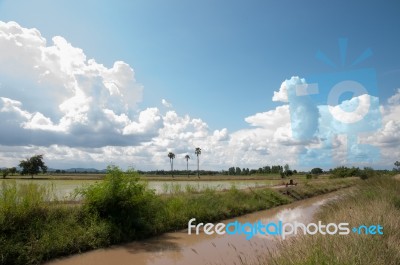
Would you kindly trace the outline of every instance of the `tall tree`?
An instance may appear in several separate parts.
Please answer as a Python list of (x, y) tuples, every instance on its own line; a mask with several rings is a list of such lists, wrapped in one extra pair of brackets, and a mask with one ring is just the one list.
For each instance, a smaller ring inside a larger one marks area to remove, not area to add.
[(33, 179), (33, 175), (37, 175), (40, 171), (41, 170), (43, 174), (47, 172), (47, 167), (44, 162), (43, 159), (43, 155), (35, 155), (28, 159), (20, 161), (20, 163), (19, 165), (22, 169), (21, 174), (24, 175), (26, 174), (31, 176)]
[(170, 157), (171, 172), (173, 178), (174, 178), (173, 171), (173, 159), (175, 158), (175, 154), (173, 152), (169, 152), (168, 155), (169, 159)]
[(284, 172), (286, 172), (290, 170), (290, 168), (289, 164), (285, 164), (284, 167)]
[(10, 172), (12, 176), (17, 173), (17, 171), (16, 167), (11, 167), (10, 169), (9, 167), (9, 172)]
[(187, 162), (187, 177), (189, 178), (188, 164), (188, 159), (189, 161), (190, 157), (187, 153), (187, 155), (185, 155), (185, 158)]
[(197, 147), (195, 149), (195, 153), (197, 157), (197, 172), (198, 178), (200, 178), (199, 175), (199, 156), (201, 153), (201, 148)]
[(397, 160), (394, 164), (397, 168), (398, 171), (400, 168), (400, 162), (398, 161)]
[(236, 167), (235, 172), (236, 175), (241, 175), (241, 169), (238, 167)]
[(8, 168), (4, 168), (6, 169), (3, 169), (2, 173), (1, 171), (3, 178), (3, 179), (7, 177), (10, 172)]

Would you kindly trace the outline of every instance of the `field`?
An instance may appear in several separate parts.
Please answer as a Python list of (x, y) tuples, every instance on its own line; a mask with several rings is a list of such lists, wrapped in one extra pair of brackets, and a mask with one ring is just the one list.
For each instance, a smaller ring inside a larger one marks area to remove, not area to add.
[(82, 202), (78, 204), (67, 205), (55, 202), (49, 203), (51, 194), (46, 188), (31, 181), (17, 185), (13, 180), (1, 182), (0, 218), (0, 248), (1, 264), (39, 264), (44, 261), (57, 257), (130, 241), (184, 228), (191, 217), (204, 222), (213, 222), (280, 205), (336, 190), (356, 184), (359, 180), (354, 178), (338, 179), (304, 180), (297, 186), (288, 188), (282, 187), (273, 189), (262, 187), (240, 190), (234, 187), (221, 191), (211, 188), (206, 188), (200, 192), (191, 188), (173, 188), (168, 195), (156, 195), (154, 191), (148, 188), (146, 182), (140, 181), (138, 174), (134, 172), (124, 173), (114, 167), (104, 180), (81, 190)]
[[(221, 191), (229, 189), (234, 186), (238, 189), (269, 187), (278, 187), (288, 182), (288, 179), (283, 180), (278, 174), (270, 174), (266, 175), (238, 176), (216, 175), (202, 175), (200, 179), (195, 176), (177, 176), (173, 178), (169, 175), (162, 176), (156, 175), (140, 175), (142, 181), (147, 182), (149, 188), (154, 189), (157, 194), (169, 193), (180, 190), (189, 190), (199, 192), (209, 188)], [(10, 176), (5, 179), (0, 179), (0, 183), (16, 181), (17, 185), (32, 183), (45, 187), (52, 192), (52, 200), (61, 200), (74, 201), (79, 200), (79, 197), (74, 197), (74, 190), (94, 184), (104, 179), (105, 174), (47, 174), (33, 177), (27, 176), (19, 176), (21, 175)], [(295, 175), (292, 179), (298, 183), (306, 181), (305, 175)], [(318, 182), (327, 179), (327, 175), (323, 175), (312, 181)]]

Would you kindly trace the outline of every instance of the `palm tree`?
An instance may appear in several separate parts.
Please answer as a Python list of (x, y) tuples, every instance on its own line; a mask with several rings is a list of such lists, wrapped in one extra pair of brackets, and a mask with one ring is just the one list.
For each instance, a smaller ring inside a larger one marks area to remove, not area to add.
[(189, 178), (188, 164), (188, 159), (189, 161), (190, 157), (187, 153), (187, 155), (185, 155), (185, 158), (187, 162), (187, 177)]
[(199, 156), (201, 153), (201, 148), (197, 147), (196, 149), (195, 147), (195, 153), (197, 156), (197, 172), (198, 178), (200, 178), (199, 175)]
[(169, 159), (170, 157), (171, 171), (172, 176), (174, 179), (173, 170), (173, 159), (175, 158), (175, 154), (171, 152), (169, 152), (168, 155)]

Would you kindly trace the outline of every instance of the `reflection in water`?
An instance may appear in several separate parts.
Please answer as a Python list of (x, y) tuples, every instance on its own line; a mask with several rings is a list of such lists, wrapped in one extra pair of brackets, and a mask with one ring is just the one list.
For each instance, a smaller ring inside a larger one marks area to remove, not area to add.
[[(169, 233), (151, 239), (105, 249), (97, 250), (48, 263), (47, 265), (107, 265), (111, 264), (122, 265), (139, 265), (143, 264), (154, 265), (185, 264), (243, 264), (243, 262), (251, 263), (256, 261), (267, 249), (274, 252), (274, 247), (280, 239), (276, 237), (259, 235), (254, 237), (250, 240), (246, 240), (244, 235), (205, 235), (203, 232), (198, 235), (188, 235), (186, 229), (178, 232)], [(321, 205), (338, 197), (337, 193), (320, 196), (267, 210), (254, 213), (233, 219), (225, 220), (224, 223), (228, 223), (236, 220), (243, 223), (248, 222), (256, 222), (260, 220), (264, 223), (280, 220), (284, 222), (291, 222), (296, 221), (306, 223), (311, 222), (314, 215)]]
[[(313, 214), (318, 207), (326, 203), (328, 199), (321, 199), (321, 200), (314, 202), (310, 205), (305, 206), (301, 206), (294, 208), (286, 208), (281, 210), (280, 212), (276, 214), (275, 219), (265, 219), (262, 221), (273, 221), (280, 220), (287, 223), (301, 220), (302, 222), (306, 222), (311, 221), (312, 217)], [(330, 201), (334, 198), (329, 198)]]

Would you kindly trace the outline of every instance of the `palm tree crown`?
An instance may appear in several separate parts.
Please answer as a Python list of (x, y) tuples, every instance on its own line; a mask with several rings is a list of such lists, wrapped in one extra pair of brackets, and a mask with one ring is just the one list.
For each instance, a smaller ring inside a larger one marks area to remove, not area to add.
[(175, 158), (175, 154), (172, 152), (170, 152), (169, 151), (168, 156), (170, 159), (174, 159)]
[(197, 147), (196, 149), (195, 147), (195, 153), (198, 157), (201, 153), (201, 148)]

